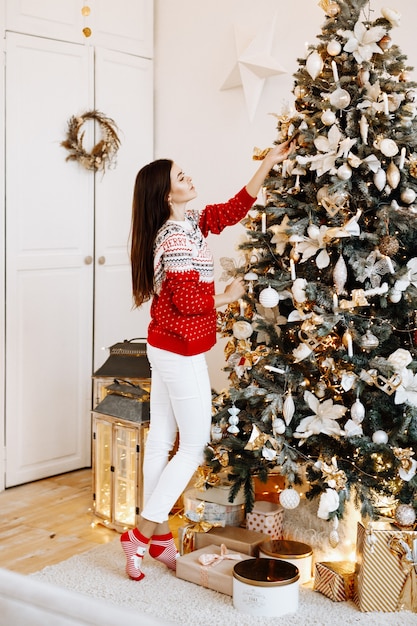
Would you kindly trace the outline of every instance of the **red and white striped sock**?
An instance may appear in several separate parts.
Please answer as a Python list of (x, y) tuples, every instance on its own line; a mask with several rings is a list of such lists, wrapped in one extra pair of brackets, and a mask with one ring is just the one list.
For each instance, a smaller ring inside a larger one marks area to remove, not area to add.
[(135, 528), (135, 529), (127, 531), (121, 535), (120, 539), (122, 547), (126, 556), (126, 572), (131, 579), (139, 581), (144, 578), (144, 574), (141, 570), (143, 556), (144, 556), (149, 539), (142, 535), (139, 530)]
[(176, 569), (176, 561), (179, 555), (171, 532), (161, 535), (153, 535), (151, 539), (151, 544), (149, 550), (150, 556), (163, 563), (169, 568), (175, 571)]

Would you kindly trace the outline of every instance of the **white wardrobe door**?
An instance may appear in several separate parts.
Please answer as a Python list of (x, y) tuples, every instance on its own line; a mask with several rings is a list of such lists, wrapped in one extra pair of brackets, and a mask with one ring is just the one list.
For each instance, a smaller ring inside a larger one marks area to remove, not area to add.
[(94, 200), (94, 175), (74, 162), (66, 162), (67, 152), (59, 144), (65, 137), (68, 118), (93, 106), (92, 48), (12, 33), (7, 35), (6, 86), (6, 425), (6, 487), (90, 465), (90, 419), (92, 352), (93, 263), (88, 263), (93, 256)]
[(146, 337), (148, 321), (148, 305), (132, 311), (131, 273), (129, 255), (129, 239), (134, 181), (138, 170), (153, 158), (153, 63), (149, 60), (131, 55), (98, 48), (96, 52), (95, 66), (96, 88), (95, 96), (96, 108), (112, 118), (118, 126), (121, 145), (118, 152), (116, 167), (96, 176), (96, 190), (95, 194), (96, 216), (95, 300), (94, 333), (95, 354), (94, 367), (98, 368), (108, 356), (107, 348), (115, 343), (136, 337)]

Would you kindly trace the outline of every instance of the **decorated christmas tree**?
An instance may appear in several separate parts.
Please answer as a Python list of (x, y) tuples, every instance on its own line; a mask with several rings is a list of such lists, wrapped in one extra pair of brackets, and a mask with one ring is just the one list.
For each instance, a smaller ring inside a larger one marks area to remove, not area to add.
[[(225, 475), (231, 483), (230, 502), (243, 487), (249, 512), (254, 502), (253, 475), (265, 481), (273, 470), (285, 478), (285, 488), (281, 493), (281, 504), (290, 509), (298, 504), (298, 485), (305, 485), (307, 499), (317, 499), (317, 516), (330, 521), (343, 517), (346, 500), (354, 502), (364, 516), (372, 518), (388, 510), (404, 527), (413, 523), (417, 506), (417, 207), (417, 97), (405, 56), (391, 38), (392, 28), (400, 26), (400, 16), (396, 10), (386, 8), (372, 21), (368, 0), (320, 0), (325, 18), (317, 45), (310, 47), (294, 75), (294, 109), (277, 114), (277, 143), (292, 139), (293, 150), (288, 159), (273, 169), (265, 183), (263, 202), (256, 203), (244, 222), (246, 238), (239, 246), (242, 261), (240, 265), (227, 258), (222, 259), (225, 280), (236, 274), (245, 275), (248, 295), (219, 314), (219, 332), (228, 339), (225, 349), (226, 369), (229, 373), (229, 387), (214, 399), (212, 440), (206, 451), (206, 485), (216, 483), (212, 476)], [(256, 148), (254, 158), (263, 158), (263, 151)]]

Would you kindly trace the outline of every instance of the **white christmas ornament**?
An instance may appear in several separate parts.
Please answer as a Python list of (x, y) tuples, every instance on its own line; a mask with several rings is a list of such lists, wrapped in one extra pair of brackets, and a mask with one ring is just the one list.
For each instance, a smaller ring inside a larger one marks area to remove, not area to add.
[(250, 323), (243, 320), (238, 320), (233, 325), (233, 335), (237, 340), (244, 339), (248, 339), (252, 335), (253, 331), (252, 325)]
[(295, 406), (293, 398), (291, 393), (289, 393), (286, 398), (284, 402), (283, 409), (283, 414), (286, 426), (287, 425), (289, 425), (295, 412)]
[(321, 120), (324, 125), (329, 126), (330, 126), (334, 124), (336, 120), (336, 116), (334, 112), (330, 109), (325, 109), (322, 114), (321, 116)]
[(363, 404), (361, 403), (359, 399), (356, 399), (351, 408), (351, 416), (353, 420), (357, 423), (361, 423), (363, 421), (365, 414), (365, 408)]
[(337, 56), (341, 51), (342, 47), (340, 43), (336, 40), (332, 40), (328, 43), (327, 47), (327, 51), (330, 56)]
[(400, 25), (401, 19), (401, 15), (399, 12), (389, 8), (382, 8), (381, 11), (382, 16), (388, 21), (390, 22), (391, 26), (395, 27), (399, 27)]
[(230, 416), (228, 421), (230, 425), (227, 429), (228, 432), (232, 434), (237, 434), (239, 431), (237, 425), (239, 422), (238, 414), (241, 410), (233, 405), (232, 407), (228, 409)]
[(283, 508), (288, 509), (294, 509), (298, 506), (300, 501), (300, 497), (298, 493), (295, 489), (291, 488), (287, 488), (282, 491), (279, 496), (280, 503)]
[(285, 433), (286, 427), (284, 420), (280, 418), (275, 418), (272, 423), (273, 431), (274, 435), (280, 435)]
[(416, 197), (416, 193), (413, 189), (409, 188), (405, 188), (401, 193), (401, 197), (400, 195), (402, 201), (407, 204), (411, 204), (415, 201)]
[(385, 171), (381, 168), (379, 168), (375, 173), (373, 179), (375, 185), (378, 190), (378, 191), (382, 191), (384, 189), (386, 182), (386, 175)]
[(401, 504), (396, 508), (395, 515), (395, 519), (398, 524), (403, 527), (408, 527), (413, 525), (416, 519), (416, 514), (413, 506), (406, 504)]
[(352, 175), (352, 170), (350, 166), (346, 163), (340, 166), (337, 170), (337, 175), (340, 180), (345, 180), (343, 181), (350, 179)]
[(372, 441), (376, 444), (386, 444), (388, 441), (388, 435), (385, 431), (381, 430), (378, 430), (373, 433), (372, 437)]
[(310, 53), (306, 61), (306, 68), (312, 79), (315, 80), (322, 70), (323, 68), (323, 60), (321, 56), (317, 51), (312, 51), (314, 52)]
[(350, 103), (351, 99), (349, 92), (339, 87), (329, 95), (329, 100), (331, 105), (338, 109), (342, 110), (348, 107)]
[(279, 300), (279, 296), (278, 292), (274, 289), (269, 286), (267, 288), (262, 290), (259, 295), (259, 300), (260, 304), (266, 308), (274, 308), (278, 304)]
[(337, 294), (340, 295), (344, 290), (345, 285), (347, 278), (347, 268), (346, 264), (342, 255), (340, 255), (338, 260), (335, 265), (333, 273), (333, 279)]
[(399, 151), (397, 144), (391, 139), (385, 138), (378, 142), (378, 147), (381, 153), (382, 152), (385, 156), (389, 157), (392, 157), (396, 155)]

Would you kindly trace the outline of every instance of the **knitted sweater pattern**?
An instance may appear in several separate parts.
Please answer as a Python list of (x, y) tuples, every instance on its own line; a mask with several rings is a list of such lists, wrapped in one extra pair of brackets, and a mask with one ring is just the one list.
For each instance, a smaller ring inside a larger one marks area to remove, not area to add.
[(184, 222), (167, 221), (157, 233), (154, 248), (154, 259), (155, 293), (151, 306), (151, 319), (148, 330), (148, 342), (155, 347), (187, 356), (203, 353), (210, 349), (216, 343), (216, 311), (214, 305), (214, 267), (213, 258), (206, 241), (207, 233), (218, 234), (227, 226), (238, 223), (245, 215), (254, 202), (254, 198), (244, 188), (226, 203), (205, 206), (203, 212), (187, 211)]

